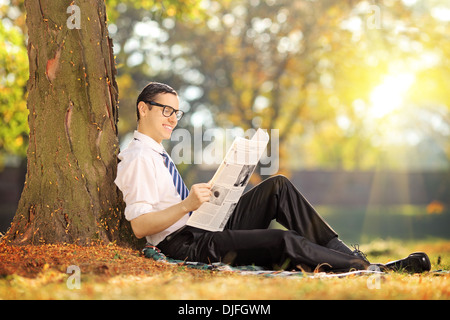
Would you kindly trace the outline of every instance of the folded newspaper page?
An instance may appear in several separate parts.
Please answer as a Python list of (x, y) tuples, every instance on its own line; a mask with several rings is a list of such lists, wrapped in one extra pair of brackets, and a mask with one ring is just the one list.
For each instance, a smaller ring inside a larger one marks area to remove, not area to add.
[(208, 202), (203, 203), (196, 211), (194, 211), (187, 222), (187, 225), (211, 231), (222, 231), (241, 196), (263, 153), (267, 146), (269, 139), (268, 133), (259, 128), (251, 140), (239, 137), (234, 140), (233, 143), (211, 181), (212, 185), (212, 194)]

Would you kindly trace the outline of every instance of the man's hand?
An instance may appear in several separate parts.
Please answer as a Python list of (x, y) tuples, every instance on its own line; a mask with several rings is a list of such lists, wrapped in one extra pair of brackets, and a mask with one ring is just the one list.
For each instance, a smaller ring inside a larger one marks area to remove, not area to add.
[(211, 183), (200, 183), (198, 184), (194, 184), (191, 188), (190, 192), (188, 196), (185, 200), (182, 201), (183, 207), (183, 208), (187, 210), (188, 212), (197, 210), (203, 203), (208, 201), (211, 195), (211, 187), (212, 187)]
[(132, 228), (137, 238), (141, 238), (145, 236), (155, 234), (166, 229), (177, 221), (191, 211), (197, 210), (201, 204), (208, 201), (212, 192), (211, 191), (212, 183), (201, 183), (193, 185), (187, 198), (182, 201), (181, 202), (160, 211), (150, 212), (139, 216), (131, 221)]

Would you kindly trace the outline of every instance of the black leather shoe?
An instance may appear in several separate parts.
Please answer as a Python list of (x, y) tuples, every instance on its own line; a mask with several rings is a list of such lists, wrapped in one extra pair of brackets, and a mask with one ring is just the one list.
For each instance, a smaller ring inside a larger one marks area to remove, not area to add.
[(352, 246), (354, 250), (352, 251), (352, 255), (360, 259), (365, 261), (366, 262), (370, 263), (367, 258), (366, 254), (364, 254), (360, 249), (359, 251), (359, 246), (357, 243), (356, 245), (352, 245)]
[(383, 265), (386, 269), (394, 271), (403, 271), (411, 273), (419, 273), (431, 270), (431, 264), (429, 258), (426, 253), (422, 252), (416, 252), (411, 254), (406, 258), (390, 262)]

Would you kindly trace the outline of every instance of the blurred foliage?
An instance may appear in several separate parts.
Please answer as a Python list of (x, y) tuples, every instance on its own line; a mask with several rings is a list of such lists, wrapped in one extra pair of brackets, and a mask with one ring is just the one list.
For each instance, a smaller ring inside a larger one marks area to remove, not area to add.
[[(290, 168), (368, 169), (379, 168), (401, 169), (448, 168), (450, 151), (448, 141), (450, 123), (445, 81), (449, 74), (446, 64), (450, 52), (446, 43), (447, 24), (429, 13), (443, 3), (427, 1), (379, 1), (372, 3), (365, 1), (311, 1), (257, 0), (251, 1), (230, 0), (226, 1), (202, 1), (200, 7), (206, 9), (202, 16), (185, 21), (131, 9), (119, 16), (115, 23), (113, 36), (119, 69), (118, 85), (123, 84), (121, 103), (123, 133), (135, 128), (134, 98), (142, 87), (151, 79), (170, 83), (179, 90), (184, 101), (182, 108), (190, 111), (179, 125), (190, 130), (194, 127), (251, 128), (280, 129), (280, 156)], [(410, 73), (414, 80), (409, 87), (400, 83)]]
[[(0, 4), (0, 42), (5, 45), (0, 47), (0, 117), (1, 121), (0, 132), (0, 171), (3, 167), (7, 158), (12, 159), (25, 158), (27, 149), (29, 128), (27, 120), (28, 114), (26, 96), (27, 98), (28, 61), (26, 44), (27, 40), (27, 27), (25, 21), (25, 16), (24, 0), (2, 0)], [(108, 16), (113, 21), (118, 18), (119, 14), (129, 6), (136, 11), (151, 12), (156, 12), (158, 16), (173, 17), (177, 19), (188, 19), (198, 13), (197, 9), (199, 0), (186, 0), (182, 1), (166, 0), (161, 1), (144, 0), (140, 1), (134, 0), (119, 1), (113, 0), (107, 0)], [(120, 79), (121, 86), (127, 94), (127, 76)]]
[(26, 84), (28, 77), (28, 61), (23, 30), (24, 24), (24, 18), (19, 9), (14, 7), (0, 6), (0, 16), (4, 17), (0, 22), (0, 42), (3, 44), (0, 49), (0, 118), (2, 123), (0, 127), (0, 170), (5, 162), (5, 157), (10, 154), (14, 154), (24, 158), (28, 142), (28, 134), (29, 130), (27, 120), (28, 113), (26, 105)]
[(119, 17), (121, 13), (125, 11), (130, 7), (140, 11), (150, 12), (159, 16), (174, 17), (179, 20), (190, 19), (203, 13), (199, 9), (200, 0), (106, 0), (106, 4), (108, 12), (108, 18), (115, 22)]
[[(309, 168), (347, 169), (400, 168), (427, 168), (448, 169), (450, 150), (449, 138), (450, 132), (449, 97), (446, 85), (450, 76), (449, 63), (450, 54), (448, 5), (445, 1), (433, 0), (397, 1), (387, 0), (371, 1), (349, 0), (345, 1), (231, 0), (138, 1), (134, 0), (106, 0), (108, 10), (110, 35), (113, 39), (117, 65), (120, 103), (119, 133), (123, 134), (135, 129), (135, 99), (140, 90), (150, 81), (168, 82), (179, 91), (183, 101), (182, 108), (189, 112), (178, 125), (190, 130), (194, 127), (253, 128), (280, 129), (280, 156), (290, 169)], [(17, 15), (14, 8), (22, 9), (20, 0), (10, 0), (12, 4), (1, 9), (3, 23), (8, 22), (18, 34), (24, 30), (23, 15)], [(23, 115), (27, 113), (8, 95), (8, 102), (2, 102), (2, 107)], [(8, 146), (19, 136), (12, 130), (6, 130), (10, 136)], [(17, 80), (19, 71), (10, 70)], [(25, 86), (21, 86), (23, 101), (25, 97)], [(15, 81), (15, 87), (21, 87), (20, 81)], [(10, 69), (25, 66), (14, 64)], [(13, 32), (11, 28), (0, 32)]]

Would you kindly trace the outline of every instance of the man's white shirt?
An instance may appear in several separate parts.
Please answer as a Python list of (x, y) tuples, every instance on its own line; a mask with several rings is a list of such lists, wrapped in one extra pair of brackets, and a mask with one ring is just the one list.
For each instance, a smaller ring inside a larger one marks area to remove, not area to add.
[[(161, 154), (164, 150), (163, 145), (157, 142), (148, 136), (137, 131), (134, 131), (134, 139), (130, 143), (127, 148), (118, 155), (119, 161), (117, 175), (115, 182), (118, 187), (122, 192), (126, 204), (125, 213), (126, 219), (130, 221), (144, 214), (162, 210), (182, 201), (174, 185), (172, 177), (169, 171), (165, 165)], [(155, 246), (167, 236), (185, 225), (189, 217), (187, 213), (184, 217), (168, 228), (156, 234), (146, 236), (147, 241)]]

